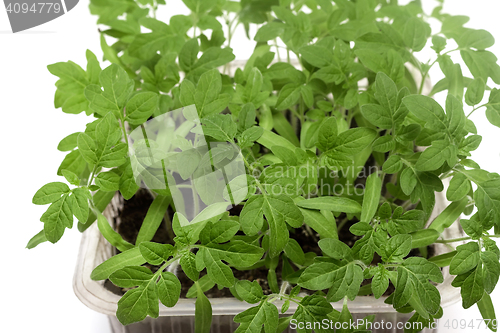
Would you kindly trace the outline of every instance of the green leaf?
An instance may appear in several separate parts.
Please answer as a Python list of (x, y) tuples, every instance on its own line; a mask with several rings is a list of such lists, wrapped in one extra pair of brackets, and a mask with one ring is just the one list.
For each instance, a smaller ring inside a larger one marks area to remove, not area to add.
[(157, 108), (159, 99), (157, 94), (152, 92), (139, 92), (132, 97), (127, 103), (125, 108), (126, 112), (126, 120), (131, 124), (136, 125), (140, 125), (148, 120), (153, 114)]
[(100, 190), (105, 191), (114, 191), (112, 192), (119, 190), (120, 178), (120, 177), (117, 173), (112, 171), (107, 171), (109, 172), (103, 172), (99, 173), (95, 179), (95, 183), (99, 186)]
[(412, 246), (412, 237), (409, 235), (400, 234), (394, 236), (389, 239), (386, 245), (385, 252), (382, 258), (385, 262), (402, 262), (404, 257), (408, 255), (411, 250)]
[(496, 253), (489, 251), (485, 251), (480, 253), (480, 257), (483, 267), (483, 273), (484, 289), (487, 294), (491, 293), (494, 289), (499, 279), (500, 273), (500, 263), (498, 260), (498, 256)]
[(88, 104), (83, 95), (84, 89), (89, 83), (86, 73), (80, 66), (71, 61), (65, 62), (66, 63), (60, 62), (47, 66), (50, 73), (60, 78), (56, 83), (57, 88), (56, 95), (54, 102), (56, 108), (62, 107), (63, 112), (75, 114), (85, 111), (89, 115)]
[(422, 229), (424, 230), (420, 230), (410, 233), (410, 234), (412, 238), (411, 247), (414, 248), (420, 248), (428, 246), (434, 244), (437, 239), (439, 238), (440, 234), (439, 232), (433, 229)]
[(496, 317), (494, 308), (490, 295), (489, 295), (485, 292), (482, 297), (477, 303), (477, 305), (481, 314), (482, 318), (484, 319), (486, 324), (491, 331), (496, 332), (497, 330), (497, 326), (493, 324), (496, 323)]
[(483, 297), (484, 293), (484, 286), (482, 266), (478, 265), (465, 279), (461, 287), (462, 305), (464, 309), (470, 308), (474, 304), (478, 302)]
[(398, 155), (391, 155), (384, 163), (382, 167), (383, 171), (389, 174), (393, 174), (398, 172), (402, 169), (403, 165), (403, 163), (400, 156)]
[(289, 234), (285, 222), (296, 228), (300, 227), (303, 221), (303, 217), (300, 211), (291, 198), (285, 195), (281, 195), (274, 197), (264, 197), (264, 204), (262, 208), (268, 222), (270, 231), (270, 256), (273, 257), (277, 256), (283, 250), (289, 239)]
[(488, 77), (491, 77), (496, 84), (500, 84), (500, 68), (497, 63), (497, 57), (492, 53), (488, 51), (478, 50), (479, 51), (467, 50), (461, 50), (460, 53), (464, 61), (472, 74), (475, 78), (482, 78), (484, 82), (487, 82)]
[(260, 107), (259, 103), (257, 102), (260, 98), (259, 97), (263, 83), (263, 77), (261, 73), (258, 68), (254, 67), (250, 72), (247, 78), (247, 82), (245, 86), (244, 96), (244, 100), (248, 103), (253, 102), (255, 107)]
[(146, 281), (150, 280), (154, 276), (150, 269), (142, 266), (127, 266), (116, 271), (112, 273), (109, 277), (110, 281), (117, 286), (124, 288), (130, 288), (134, 287), (139, 286)]
[(136, 244), (146, 241), (150, 241), (154, 236), (158, 229), (164, 217), (171, 202), (171, 197), (167, 196), (158, 195), (153, 201), (150, 206), (139, 231), (137, 237)]
[[(203, 292), (205, 292), (211, 289), (215, 286), (215, 283), (210, 279), (208, 275), (204, 275), (204, 276), (200, 278), (197, 282), (197, 283), (201, 288)], [(186, 298), (196, 298), (197, 291), (196, 284), (193, 284), (193, 286), (191, 286), (186, 294)]]
[(279, 111), (288, 109), (293, 106), (297, 102), (300, 97), (301, 86), (294, 83), (291, 83), (284, 86), (279, 93), (278, 98), (276, 103), (276, 107)]
[(204, 255), (203, 260), (205, 264), (207, 269), (207, 273), (214, 282), (221, 286), (229, 288), (233, 287), (234, 283), (234, 276), (231, 269), (220, 260), (217, 259), (217, 256), (213, 256), (211, 251), (206, 251), (202, 251), (203, 255)]
[(138, 247), (136, 247), (129, 250), (120, 253), (108, 259), (96, 267), (92, 272), (90, 276), (92, 280), (104, 280), (108, 278), (114, 272), (118, 270), (127, 266), (138, 266), (143, 264), (147, 261), (143, 257)]
[(328, 256), (332, 258), (340, 260), (344, 259), (350, 261), (354, 259), (352, 251), (350, 247), (341, 241), (337, 239), (326, 238), (319, 240), (318, 244), (322, 251)]
[(331, 302), (335, 302), (340, 300), (347, 296), (351, 300), (355, 299), (359, 291), (361, 283), (363, 280), (363, 271), (360, 266), (353, 263), (350, 263), (346, 265), (341, 267), (337, 270), (333, 272), (333, 284), (329, 290), (327, 296), (327, 300)]
[(264, 327), (264, 332), (267, 333), (276, 332), (279, 320), (279, 313), (276, 306), (266, 301), (263, 301), (257, 306), (248, 309), (240, 313), (234, 317), (234, 321), (240, 324), (234, 333), (261, 333), (263, 325)]
[(353, 128), (343, 132), (338, 135), (335, 150), (339, 152), (344, 153), (348, 155), (354, 155), (358, 153), (362, 150), (370, 145), (376, 137), (377, 135), (375, 131), (364, 127), (360, 127), (356, 128)]
[(483, 226), (482, 226), (480, 221), (476, 218), (477, 216), (478, 215), (474, 215), (471, 219), (462, 219), (460, 220), (460, 224), (467, 235), (471, 236), (474, 239), (478, 239), (482, 236), (483, 232)]
[(103, 87), (103, 91), (99, 85), (88, 85), (85, 89), (85, 96), (89, 102), (90, 108), (95, 112), (103, 116), (112, 111), (117, 116), (121, 115), (128, 99), (134, 88), (134, 82), (129, 77), (127, 73), (117, 64), (112, 64), (101, 72), (99, 77), (101, 86)]
[(254, 38), (255, 41), (260, 42), (264, 42), (275, 39), (276, 38), (282, 34), (286, 26), (286, 25), (280, 22), (273, 21), (266, 24), (260, 27), (256, 34)]
[(437, 169), (442, 166), (445, 161), (452, 161), (455, 163), (449, 163), (452, 167), (456, 164), (457, 158), (457, 150), (456, 146), (452, 145), (445, 140), (437, 140), (432, 142), (432, 146), (426, 148), (424, 152), (420, 156), (415, 165), (415, 168), (420, 171), (432, 171)]
[(403, 32), (402, 36), (405, 44), (414, 51), (417, 52), (423, 49), (427, 41), (428, 36), (427, 33), (430, 29), (428, 25), (419, 18), (413, 17), (406, 21)]
[(124, 325), (126, 325), (144, 320), (147, 315), (149, 315), (154, 318), (158, 317), (159, 309), (157, 290), (155, 282), (150, 280), (138, 288), (129, 290), (118, 302), (118, 309), (116, 313), (118, 320)]
[(243, 106), (238, 116), (238, 130), (239, 132), (243, 132), (249, 129), (254, 125), (255, 125), (256, 111), (254, 106), (252, 103), (248, 103), (244, 105)]
[(40, 232), (31, 238), (26, 246), (27, 249), (30, 249), (34, 248), (40, 244), (47, 241), (44, 230), (42, 229)]
[(374, 216), (378, 208), (379, 204), (382, 187), (382, 182), (377, 173), (373, 173), (367, 177), (362, 206), (361, 211), (361, 216), (360, 221), (365, 222), (370, 222)]
[(323, 121), (318, 131), (318, 143), (317, 145), (320, 150), (325, 151), (335, 147), (337, 138), (338, 129), (337, 121), (335, 117), (331, 117)]
[(278, 146), (273, 146), (271, 149), (274, 155), (280, 159), (284, 164), (291, 166), (296, 166), (298, 163), (297, 159), (293, 151), (290, 150), (284, 147)]
[(446, 194), (447, 199), (450, 201), (459, 201), (465, 197), (470, 191), (471, 187), (471, 183), (469, 179), (465, 175), (460, 173), (456, 173), (451, 180), (448, 188)]
[(208, 222), (200, 234), (200, 241), (204, 244), (208, 244), (212, 243), (216, 244), (220, 243), (224, 243), (232, 239), (234, 235), (238, 232), (240, 228), (240, 224), (238, 222), (230, 220), (221, 220), (215, 223)]
[(195, 304), (195, 333), (210, 333), (211, 324), (212, 320), (212, 309), (211, 304), (207, 297), (206, 297), (198, 283), (195, 283), (197, 290), (197, 298)]
[(410, 111), (418, 118), (426, 122), (426, 127), (432, 130), (438, 131), (445, 132), (449, 133), (448, 128), (448, 122), (445, 115), (444, 111), (440, 105), (433, 99), (429, 97), (421, 95), (412, 95), (404, 98), (403, 102)]
[(429, 262), (435, 263), (438, 267), (445, 267), (450, 265), (451, 261), (455, 255), (456, 255), (457, 251), (452, 251), (447, 253), (429, 258)]
[(195, 102), (197, 110), (199, 115), (203, 116), (208, 114), (209, 104), (215, 101), (219, 95), (221, 91), (222, 87), (222, 83), (220, 73), (217, 69), (213, 69), (204, 73), (200, 78), (194, 97)]
[(237, 293), (242, 299), (251, 304), (259, 303), (263, 296), (263, 292), (258, 282), (254, 280), (252, 282), (245, 280), (239, 280), (235, 285)]
[(173, 273), (167, 272), (163, 272), (160, 274), (160, 278), (157, 283), (157, 290), (159, 299), (161, 303), (168, 307), (172, 307), (176, 304), (179, 299), (181, 291), (181, 285), (179, 280)]
[(381, 265), (379, 263), (379, 265), (372, 269), (371, 272), (375, 272), (373, 277), (372, 279), (371, 288), (373, 292), (374, 297), (377, 299), (381, 297), (385, 292), (387, 289), (389, 285), (389, 275), (385, 268)]
[(443, 211), (436, 217), (429, 227), (430, 229), (434, 229), (441, 233), (459, 218), (460, 214), (464, 211), (466, 205), (467, 205), (468, 201), (465, 197), (464, 199), (452, 203)]
[(255, 235), (260, 231), (262, 227), (264, 222), (263, 217), (263, 213), (264, 197), (256, 195), (251, 197), (247, 201), (244, 206), (240, 214), (240, 221), (243, 230), (247, 235), (251, 236)]
[(325, 47), (320, 46), (316, 45), (308, 45), (301, 48), (300, 51), (302, 58), (312, 65), (316, 67), (321, 68), (326, 67), (333, 64), (333, 56), (332, 52)]
[(217, 3), (217, 1), (215, 0), (183, 0), (183, 3), (192, 11), (196, 13), (203, 13), (209, 10), (214, 7)]
[(286, 139), (279, 135), (266, 129), (263, 132), (262, 136), (257, 140), (258, 143), (267, 148), (270, 149), (274, 146), (278, 145), (286, 148), (292, 150), (294, 150), (296, 146), (292, 143)]
[(494, 125), (495, 126), (500, 127), (500, 90), (494, 87), (491, 91), (486, 111), (486, 116), (490, 123)]
[(60, 141), (57, 147), (58, 151), (70, 151), (76, 148), (77, 146), (77, 138), (80, 133), (81, 132), (77, 132), (67, 136)]
[(73, 190), (71, 197), (70, 195), (71, 208), (74, 215), (81, 223), (85, 223), (89, 216), (89, 205), (88, 200), (92, 198), (89, 190), (82, 188), (77, 188)]
[(254, 126), (254, 127), (249, 128), (242, 133), (238, 138), (238, 143), (242, 148), (245, 147), (249, 147), (253, 145), (262, 135), (264, 131), (264, 129), (263, 128)]
[(299, 147), (300, 145), (299, 141), (295, 132), (295, 131), (288, 120), (280, 111), (272, 115), (273, 120), (273, 124), (274, 128), (279, 135), (293, 144), (294, 146)]
[(52, 203), (44, 214), (41, 216), (40, 221), (44, 222), (44, 229), (45, 235), (48, 241), (52, 243), (56, 243), (62, 236), (66, 228), (71, 228), (73, 224), (73, 215), (72, 208), (70, 202), (69, 196), (66, 192), (63, 196)]
[(297, 202), (297, 206), (308, 209), (323, 210), (333, 211), (336, 212), (353, 213), (353, 214), (361, 212), (361, 205), (355, 201), (351, 199), (342, 197), (335, 197), (327, 196), (325, 197), (320, 197), (308, 199)]
[[(106, 192), (99, 190), (93, 194), (92, 200), (94, 203), (95, 207), (99, 212), (103, 212), (113, 198), (115, 194), (114, 192)], [(86, 230), (97, 218), (93, 211), (89, 211), (89, 216), (85, 223), (79, 223), (78, 226), (79, 231), (82, 232)]]
[(392, 128), (393, 124), (392, 116), (389, 109), (379, 105), (375, 104), (366, 104), (361, 107), (361, 112), (364, 118), (374, 125), (383, 129), (388, 129)]
[(479, 135), (470, 135), (461, 142), (459, 149), (459, 153), (464, 154), (463, 152), (465, 151), (467, 156), (469, 152), (472, 151), (476, 150), (479, 146), (483, 138)]
[(100, 232), (110, 244), (114, 246), (119, 250), (123, 252), (134, 247), (133, 245), (124, 240), (120, 234), (113, 229), (104, 215), (98, 213), (97, 219), (98, 227)]
[(465, 96), (465, 101), (469, 106), (473, 106), (478, 104), (482, 101), (484, 94), (486, 86), (485, 87), (485, 82), (482, 78), (478, 77), (479, 78), (476, 78), (468, 85), (467, 90)]
[(227, 115), (217, 114), (218, 115), (213, 115), (202, 120), (203, 127), (203, 131), (205, 135), (210, 136), (219, 141), (224, 142), (232, 142), (236, 134), (237, 130), (237, 125), (233, 121), (231, 115)]
[(153, 265), (161, 265), (165, 261), (167, 261), (169, 257), (173, 255), (173, 246), (169, 244), (162, 244), (146, 241), (142, 241), (144, 242), (138, 243), (141, 254), (147, 262)]
[[(336, 222), (334, 218), (330, 219), (327, 219), (321, 212), (314, 210), (300, 208), (301, 213), (304, 217), (304, 223), (310, 227), (315, 231), (323, 238), (331, 238), (338, 239)], [(330, 214), (332, 212), (324, 212)]]
[(474, 48), (479, 50), (483, 50), (492, 46), (493, 46), (495, 41), (493, 36), (487, 31), (482, 29), (476, 30), (471, 29), (467, 29), (461, 33), (459, 38), (455, 39), (457, 43), (460, 48)]
[(406, 212), (401, 216), (397, 216), (394, 214), (393, 218), (389, 220), (388, 230), (391, 235), (410, 233), (423, 228), (424, 222), (424, 212), (420, 210), (411, 210)]
[(32, 200), (32, 203), (38, 205), (44, 205), (55, 202), (59, 199), (65, 194), (69, 192), (70, 190), (67, 184), (60, 182), (53, 182), (45, 185), (40, 188), (35, 194)]
[[(331, 305), (323, 296), (317, 295), (312, 295), (308, 296), (305, 296), (300, 302), (292, 318), (292, 319), (297, 321), (297, 323), (308, 323), (321, 322), (324, 320), (330, 322), (330, 318), (328, 314), (332, 313), (333, 309)], [(326, 333), (331, 330), (329, 330), (316, 327), (314, 332), (321, 333)], [(349, 322), (349, 319), (347, 319), (342, 322)], [(352, 322), (352, 316), (351, 319)]]
[(245, 242), (240, 240), (234, 240), (227, 243), (221, 244), (215, 244), (211, 243), (205, 246), (214, 258), (218, 258), (225, 261), (229, 264), (233, 266), (244, 267), (248, 267), (254, 264), (259, 260), (260, 260), (264, 252), (262, 248)]
[(478, 265), (480, 258), (479, 248), (477, 242), (469, 242), (469, 243), (461, 245), (457, 247), (457, 253), (452, 260), (450, 264), (450, 274), (459, 275), (467, 272), (471, 270)]
[(79, 151), (84, 159), (89, 163), (94, 165), (98, 163), (97, 150), (97, 149), (96, 145), (94, 141), (90, 136), (85, 133), (80, 133), (78, 137), (78, 145)]
[(199, 277), (199, 273), (197, 269), (196, 268), (196, 261), (194, 253), (190, 252), (188, 252), (182, 256), (180, 260), (180, 264), (185, 274), (193, 281), (197, 281)]
[(59, 168), (58, 167), (57, 175), (62, 176), (62, 170), (69, 170), (78, 175), (82, 174), (83, 173), (85, 169), (87, 164), (81, 153), (78, 149), (71, 151), (70, 153), (66, 155)]
[(77, 186), (79, 186), (80, 182), (80, 180), (78, 176), (69, 170), (62, 170), (62, 173), (66, 180), (71, 184)]
[(436, 287), (429, 283), (429, 279), (435, 282), (439, 283), (443, 282), (443, 277), (439, 267), (423, 258), (417, 257), (410, 257), (404, 261), (402, 265), (397, 268), (398, 273), (396, 286), (396, 290), (394, 296), (394, 307), (399, 308), (407, 304), (414, 295), (417, 296), (410, 302), (415, 302), (431, 315), (435, 315), (439, 311), (441, 298), (439, 292)]
[(185, 72), (189, 72), (195, 63), (198, 59), (199, 47), (198, 38), (194, 38), (187, 41), (182, 48), (179, 54), (179, 65), (181, 69)]
[(302, 265), (305, 263), (306, 258), (301, 246), (300, 245), (295, 239), (290, 238), (284, 249), (284, 251), (287, 257), (292, 261), (297, 264)]

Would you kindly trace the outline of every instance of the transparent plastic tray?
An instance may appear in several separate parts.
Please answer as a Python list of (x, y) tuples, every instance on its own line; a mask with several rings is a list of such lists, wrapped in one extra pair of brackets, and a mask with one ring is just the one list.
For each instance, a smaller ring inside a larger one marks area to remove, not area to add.
[[(108, 315), (113, 332), (118, 333), (178, 332), (187, 333), (194, 332), (194, 316), (195, 310), (194, 299), (180, 299), (176, 306), (168, 308), (160, 304), (160, 317), (156, 319), (148, 317), (142, 322), (126, 326), (121, 325), (116, 318), (117, 303), (120, 297), (109, 290), (104, 286), (104, 281), (94, 281), (90, 279), (90, 274), (95, 267), (113, 255), (113, 248), (101, 235), (95, 223), (83, 233), (74, 279), (73, 286), (76, 295), (86, 306), (98, 312)], [(349, 308), (355, 320), (370, 314), (376, 314), (376, 321), (392, 322), (394, 329), (390, 330), (385, 329), (384, 332), (403, 332), (395, 328), (397, 322), (406, 322), (412, 314), (404, 314), (396, 312), (391, 305), (384, 303), (384, 298), (377, 299), (367, 296), (361, 296), (349, 302)], [(213, 311), (212, 333), (220, 333), (234, 332), (238, 325), (233, 322), (233, 316), (253, 306), (233, 298), (219, 298), (217, 299), (210, 299)], [(443, 271), (444, 282), (438, 286), (441, 296), (441, 306), (445, 308), (459, 301), (460, 297), (459, 289), (451, 286), (452, 277), (446, 267)], [(115, 196), (105, 212), (110, 222), (114, 222), (118, 206), (121, 204), (119, 197)], [(443, 233), (445, 238), (456, 238), (464, 235), (459, 223), (455, 223)], [(436, 194), (436, 207), (430, 221), (441, 212), (446, 205), (446, 200), (441, 192)], [(442, 244), (436, 244), (436, 254), (446, 253), (450, 250)], [(342, 302), (331, 303), (335, 309), (341, 310)], [(292, 314), (297, 306), (292, 304), (286, 314)], [(296, 331), (289, 328), (286, 332), (292, 332)], [(424, 332), (434, 332), (427, 328)], [(382, 332), (382, 330), (375, 330), (372, 332)], [(279, 309), (281, 304), (277, 303)]]

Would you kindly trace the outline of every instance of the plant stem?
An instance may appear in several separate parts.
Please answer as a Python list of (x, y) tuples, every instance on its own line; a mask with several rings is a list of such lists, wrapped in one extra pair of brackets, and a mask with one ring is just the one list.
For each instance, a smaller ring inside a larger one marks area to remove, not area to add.
[(348, 218), (346, 216), (339, 224), (337, 227), (337, 232), (341, 230), (344, 225), (348, 222)]
[(474, 108), (467, 116), (468, 119), (476, 110), (477, 110), (488, 105), (488, 103), (484, 103), (486, 104), (483, 104), (479, 106)]
[(425, 81), (431, 68), (435, 65), (436, 62), (438, 62), (439, 56), (445, 55), (452, 52), (457, 51), (462, 49), (460, 48), (455, 48), (457, 49), (453, 49), (446, 52), (441, 55), (438, 55), (438, 59), (437, 57), (429, 66), (423, 74), (422, 77), (420, 87), (418, 93), (418, 94), (422, 94), (423, 89)]
[[(437, 240), (436, 243), (440, 243), (444, 244), (468, 240), (472, 239), (472, 237), (468, 236), (464, 237), (452, 239), (442, 240)], [(486, 235), (483, 237), (492, 238), (500, 238), (500, 234), (496, 234), (492, 235)]]

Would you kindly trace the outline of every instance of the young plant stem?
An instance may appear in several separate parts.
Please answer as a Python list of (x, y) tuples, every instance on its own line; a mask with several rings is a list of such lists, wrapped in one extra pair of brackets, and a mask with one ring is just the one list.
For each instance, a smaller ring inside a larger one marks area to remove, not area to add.
[[(436, 240), (436, 243), (440, 243), (444, 244), (458, 242), (472, 239), (472, 237), (468, 236), (459, 238), (452, 239), (440, 240)], [(492, 235), (486, 235), (483, 237), (492, 238), (500, 238), (500, 234), (496, 234)]]

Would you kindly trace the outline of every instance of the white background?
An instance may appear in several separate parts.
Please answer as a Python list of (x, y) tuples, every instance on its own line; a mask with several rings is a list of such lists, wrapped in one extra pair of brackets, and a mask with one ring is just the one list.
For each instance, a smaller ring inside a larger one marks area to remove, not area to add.
[[(62, 180), (55, 172), (65, 155), (56, 149), (58, 142), (67, 135), (83, 129), (88, 118), (83, 115), (67, 115), (53, 108), (54, 85), (56, 78), (49, 73), (45, 66), (56, 62), (71, 60), (85, 67), (85, 50), (90, 49), (101, 59), (96, 19), (88, 12), (88, 1), (83, 0), (71, 11), (56, 20), (24, 32), (11, 34), (6, 12), (0, 4), (0, 76), (1, 173), (2, 177), (1, 198), (0, 265), (0, 332), (25, 332), (76, 333), (81, 332), (104, 333), (109, 331), (106, 317), (87, 308), (77, 299), (72, 290), (72, 279), (81, 236), (77, 230), (68, 230), (57, 245), (45, 243), (33, 250), (24, 249), (27, 241), (42, 229), (42, 223), (38, 221), (47, 206), (36, 206), (31, 203), (32, 195), (45, 183)], [(498, 3), (494, 0), (453, 0), (445, 3), (445, 12), (470, 16), (472, 20), (465, 26), (489, 30), (500, 42), (500, 26), (498, 22)], [(472, 156), (482, 167), (490, 171), (500, 172), (498, 139), (500, 130), (487, 123), (483, 109), (472, 115), (484, 142)], [(464, 311), (459, 303), (446, 309), (441, 325), (448, 319), (477, 319), (481, 318), (476, 306)], [(246, 59), (255, 45), (240, 35), (234, 38), (233, 46), (237, 59)], [(158, 14), (160, 18), (187, 12), (179, 0), (169, 1), (167, 7)], [(492, 295), (496, 308), (500, 309), (500, 287)], [(421, 0), (428, 9), (436, 3), (430, 0)], [(490, 50), (500, 56), (500, 43)], [(421, 55), (420, 60), (426, 60), (433, 56), (429, 53)], [(443, 333), (456, 331), (442, 328)], [(434, 83), (441, 77), (433, 77)], [(465, 74), (467, 69), (462, 65)]]

